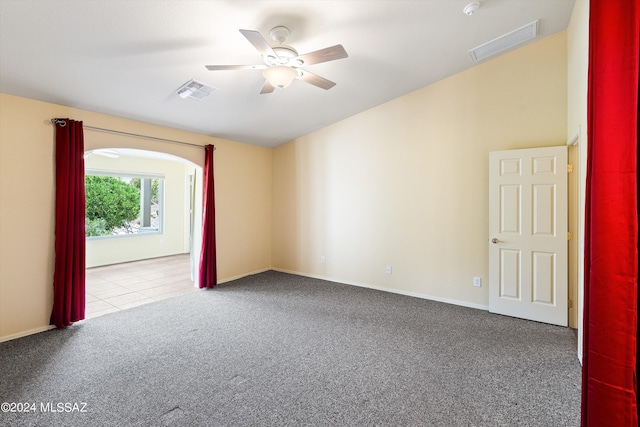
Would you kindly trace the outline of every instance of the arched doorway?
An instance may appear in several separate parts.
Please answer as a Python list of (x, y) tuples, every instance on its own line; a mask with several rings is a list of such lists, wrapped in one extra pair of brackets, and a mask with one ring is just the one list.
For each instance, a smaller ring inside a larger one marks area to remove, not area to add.
[[(202, 166), (170, 153), (132, 148), (98, 148), (85, 152), (85, 175), (87, 179), (104, 178), (108, 182), (119, 181), (125, 186), (134, 186), (138, 188), (139, 217), (124, 226), (101, 231), (87, 237), (87, 302), (86, 317), (90, 318), (181, 294), (194, 289), (197, 282), (202, 220)], [(87, 205), (89, 210), (93, 193), (87, 180)], [(117, 206), (118, 200), (112, 198), (110, 203)]]

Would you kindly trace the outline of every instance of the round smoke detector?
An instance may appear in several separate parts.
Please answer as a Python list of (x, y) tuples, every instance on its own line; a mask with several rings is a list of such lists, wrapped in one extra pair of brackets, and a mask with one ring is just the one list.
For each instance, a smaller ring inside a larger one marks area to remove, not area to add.
[(478, 10), (480, 6), (480, 2), (474, 2), (465, 6), (463, 10), (463, 13), (469, 16), (474, 15)]

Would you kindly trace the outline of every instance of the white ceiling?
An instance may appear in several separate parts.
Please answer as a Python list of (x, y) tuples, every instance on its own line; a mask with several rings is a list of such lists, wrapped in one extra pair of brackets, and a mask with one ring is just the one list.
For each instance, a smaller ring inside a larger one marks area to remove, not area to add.
[[(463, 14), (462, 9), (473, 0), (296, 0), (284, 1), (108, 0), (96, 1), (74, 0), (0, 0), (0, 91), (6, 93), (268, 147), (276, 146), (474, 66), (468, 50), (538, 19), (540, 39), (567, 28), (575, 0), (480, 0), (481, 8), (473, 17)], [(287, 88), (264, 95), (259, 94), (264, 80), (259, 70), (207, 71), (204, 66), (210, 64), (262, 64), (260, 55), (238, 29), (258, 30), (269, 41), (268, 30), (277, 25), (287, 26), (292, 31), (286, 42), (302, 54), (341, 43), (349, 54), (348, 58), (309, 66), (308, 70), (337, 83), (335, 87), (326, 91), (301, 81), (295, 81)], [(175, 90), (192, 78), (216, 87), (214, 94), (201, 101), (177, 97)]]

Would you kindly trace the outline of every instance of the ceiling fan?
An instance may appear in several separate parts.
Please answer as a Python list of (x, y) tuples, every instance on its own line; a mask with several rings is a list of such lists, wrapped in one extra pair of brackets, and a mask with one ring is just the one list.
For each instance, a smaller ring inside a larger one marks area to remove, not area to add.
[(258, 51), (262, 56), (264, 64), (254, 65), (207, 65), (206, 68), (211, 71), (224, 70), (261, 69), (265, 81), (260, 94), (272, 93), (276, 88), (285, 88), (296, 78), (326, 90), (332, 88), (336, 83), (317, 75), (304, 70), (300, 67), (349, 57), (342, 45), (337, 45), (301, 55), (293, 48), (283, 44), (289, 34), (289, 29), (283, 26), (278, 26), (270, 30), (270, 38), (280, 45), (272, 47), (258, 31), (246, 30), (239, 30)]

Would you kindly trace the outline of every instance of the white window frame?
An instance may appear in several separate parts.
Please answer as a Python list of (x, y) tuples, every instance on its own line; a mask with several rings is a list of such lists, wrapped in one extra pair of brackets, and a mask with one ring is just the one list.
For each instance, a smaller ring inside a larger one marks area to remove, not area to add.
[[(111, 239), (116, 238), (132, 238), (151, 235), (160, 235), (164, 234), (165, 213), (164, 198), (164, 186), (166, 178), (164, 174), (134, 172), (97, 169), (85, 169), (85, 177), (89, 175), (94, 176), (108, 176), (121, 178), (160, 179), (158, 186), (158, 203), (159, 223), (157, 229), (148, 229), (143, 232), (123, 234), (117, 234), (102, 236), (86, 236), (86, 239), (95, 240)], [(142, 207), (140, 214), (142, 216)], [(141, 195), (141, 203), (143, 202)]]

